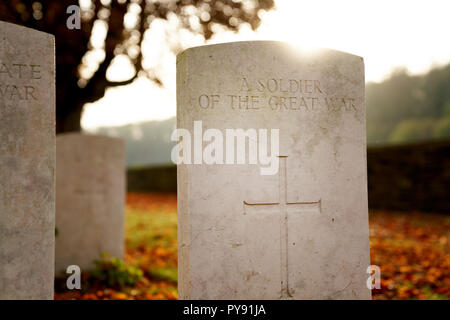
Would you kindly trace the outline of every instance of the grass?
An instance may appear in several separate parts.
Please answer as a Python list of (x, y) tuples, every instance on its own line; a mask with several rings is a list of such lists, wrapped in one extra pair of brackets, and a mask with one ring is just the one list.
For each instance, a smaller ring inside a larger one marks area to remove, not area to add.
[[(450, 296), (450, 216), (419, 213), (403, 213), (380, 211), (370, 213), (371, 264), (381, 266), (381, 289), (373, 291), (373, 299), (413, 299), (448, 300)], [(98, 284), (88, 277), (84, 279), (87, 290), (58, 291), (55, 295), (55, 299), (177, 299), (177, 229), (176, 196), (164, 194), (128, 194), (125, 219), (126, 237), (126, 251), (124, 261), (127, 266), (135, 266), (141, 270), (144, 277), (134, 286), (115, 289)]]
[(126, 245), (128, 249), (135, 249), (142, 246), (168, 249), (173, 251), (177, 238), (177, 219), (176, 214), (165, 212), (155, 211), (155, 212), (131, 209), (128, 209), (126, 213)]

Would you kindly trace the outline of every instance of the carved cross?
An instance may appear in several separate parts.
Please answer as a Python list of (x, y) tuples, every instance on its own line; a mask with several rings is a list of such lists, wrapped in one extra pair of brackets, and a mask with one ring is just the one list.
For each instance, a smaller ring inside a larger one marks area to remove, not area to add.
[(320, 212), (321, 208), (321, 200), (310, 202), (287, 202), (287, 175), (286, 164), (287, 156), (279, 156), (280, 160), (279, 165), (279, 201), (271, 203), (251, 203), (244, 201), (244, 215), (251, 207), (255, 207), (256, 210), (260, 212), (275, 212), (280, 213), (280, 238), (281, 252), (280, 256), (281, 260), (281, 299), (288, 299), (292, 298), (289, 287), (288, 262), (288, 246), (289, 242), (288, 235), (288, 210), (291, 212), (311, 211), (312, 210)]

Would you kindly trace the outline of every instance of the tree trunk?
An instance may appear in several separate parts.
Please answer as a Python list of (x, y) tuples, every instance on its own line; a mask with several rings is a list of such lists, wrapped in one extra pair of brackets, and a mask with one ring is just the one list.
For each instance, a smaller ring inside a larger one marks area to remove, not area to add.
[(76, 105), (72, 107), (65, 107), (72, 112), (61, 115), (57, 115), (56, 122), (56, 134), (67, 132), (77, 132), (81, 131), (81, 120), (82, 108), (83, 106), (78, 103), (74, 104)]

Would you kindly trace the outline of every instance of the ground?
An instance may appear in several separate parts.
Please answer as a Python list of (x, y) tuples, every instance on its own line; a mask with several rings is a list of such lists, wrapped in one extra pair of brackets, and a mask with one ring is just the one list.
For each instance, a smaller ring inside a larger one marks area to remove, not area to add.
[(370, 233), (371, 263), (380, 267), (381, 271), (381, 289), (373, 291), (373, 299), (450, 299), (450, 215), (425, 214), (416, 212), (415, 213), (380, 212), (370, 212)]
[[(56, 299), (177, 299), (177, 240), (176, 195), (170, 194), (143, 194), (129, 193), (127, 197), (126, 222), (126, 252), (124, 262), (118, 261), (110, 263), (107, 256), (99, 267), (101, 275), (108, 274), (108, 279), (93, 275), (83, 274), (83, 290), (64, 290), (66, 280), (62, 279), (56, 282)], [(450, 215), (443, 215), (424, 213), (405, 213), (379, 211), (370, 213), (370, 231), (371, 263), (381, 268), (381, 289), (373, 291), (373, 299), (450, 299)], [(120, 282), (132, 281), (124, 285)]]

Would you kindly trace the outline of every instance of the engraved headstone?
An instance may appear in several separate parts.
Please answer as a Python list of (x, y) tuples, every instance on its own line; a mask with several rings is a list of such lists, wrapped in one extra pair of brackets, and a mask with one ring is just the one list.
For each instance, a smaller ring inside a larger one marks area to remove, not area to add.
[[(331, 50), (303, 51), (278, 42), (238, 42), (187, 49), (177, 57), (177, 126), (191, 134), (180, 134), (178, 176), (179, 261), (179, 298), (184, 299), (370, 299), (371, 294), (367, 286), (369, 259), (368, 212), (367, 199), (364, 75), (364, 65), (361, 57)], [(238, 140), (230, 132), (238, 133), (238, 129), (247, 134), (244, 161), (239, 161)], [(192, 148), (180, 142), (186, 139), (192, 139)], [(271, 162), (262, 159), (271, 153)]]
[(54, 202), (55, 133), (55, 84), (54, 39), (52, 35), (9, 23), (0, 22), (0, 299), (53, 299), (54, 275), (54, 219), (55, 215)]
[(107, 254), (111, 257), (123, 258), (124, 248), (125, 172), (125, 146), (123, 140), (104, 136), (90, 135), (75, 133), (57, 135), (56, 152), (57, 165), (56, 174), (56, 226), (57, 230), (56, 241), (56, 274), (60, 276), (65, 274), (67, 267), (71, 265), (78, 265), (82, 272), (94, 268), (94, 261), (101, 258), (102, 254)]

